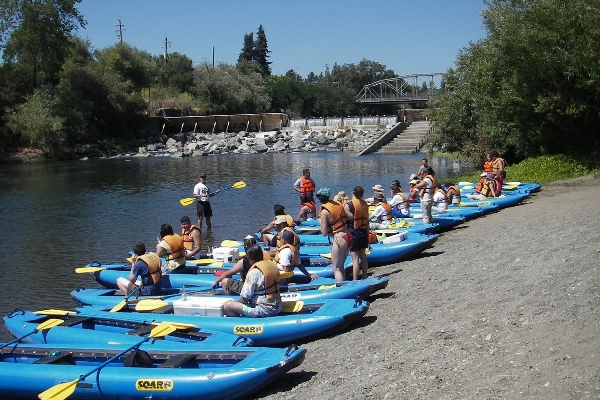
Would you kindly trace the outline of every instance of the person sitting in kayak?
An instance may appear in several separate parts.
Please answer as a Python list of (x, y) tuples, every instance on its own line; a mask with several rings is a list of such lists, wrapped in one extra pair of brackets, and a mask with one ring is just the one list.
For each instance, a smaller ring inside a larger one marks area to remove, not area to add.
[(157, 245), (156, 255), (159, 257), (164, 256), (165, 262), (162, 267), (162, 272), (166, 274), (170, 273), (183, 271), (186, 262), (183, 238), (177, 234), (174, 234), (172, 227), (168, 224), (162, 224), (160, 231), (161, 240)]
[(240, 294), (240, 299), (227, 301), (223, 306), (224, 314), (228, 316), (241, 316), (253, 318), (274, 316), (280, 313), (282, 309), (282, 304), (279, 285), (280, 273), (276, 265), (273, 261), (263, 260), (263, 251), (258, 244), (253, 244), (247, 249), (246, 254), (252, 264), (245, 278)]
[(273, 247), (273, 248), (268, 251), (273, 258), (276, 254), (278, 248), (282, 246), (281, 235), (284, 231), (288, 231), (293, 235), (294, 239), (292, 245), (298, 247), (300, 243), (299, 237), (295, 232), (293, 227), (288, 227), (286, 218), (280, 217), (275, 220), (275, 226), (276, 234), (268, 234), (267, 239), (270, 235), (272, 237), (267, 241), (267, 245)]
[(389, 203), (392, 211), (392, 216), (399, 218), (410, 218), (410, 206), (408, 196), (404, 193), (402, 188), (398, 180), (394, 180), (391, 185), (390, 189), (392, 198)]
[(201, 229), (197, 226), (192, 224), (190, 218), (187, 216), (182, 216), (181, 221), (182, 235), (185, 252), (185, 259), (195, 259), (197, 254), (198, 256), (200, 252), (202, 244), (202, 233)]
[(278, 219), (285, 218), (285, 226), (292, 228), (294, 227), (294, 222), (293, 217), (285, 213), (285, 206), (278, 204), (274, 204), (274, 212), (275, 216), (265, 227), (261, 229), (262, 239), (265, 246), (270, 246), (274, 247), (276, 245), (272, 242), (275, 235), (272, 234), (271, 231), (276, 228), (276, 222)]
[(146, 248), (144, 243), (139, 242), (134, 244), (131, 268), (130, 273), (128, 278), (123, 277), (119, 277), (116, 282), (117, 285), (124, 295), (129, 295), (135, 290), (139, 288), (139, 295), (157, 295), (161, 294), (161, 289), (162, 277), (160, 259), (155, 253), (150, 252), (146, 254)]
[(279, 246), (273, 260), (281, 272), (292, 272), (296, 267), (311, 281), (317, 279), (318, 275), (310, 274), (305, 267), (301, 264), (299, 248), (293, 245), (295, 240), (294, 233), (286, 230), (280, 234), (281, 240), (281, 246)]
[(452, 205), (460, 204), (461, 200), (461, 193), (460, 189), (456, 186), (455, 186), (453, 182), (449, 181), (447, 181), (446, 183), (445, 181), (446, 193), (446, 198), (447, 204), (454, 204)]
[(408, 183), (409, 187), (408, 194), (409, 202), (412, 203), (420, 203), (420, 197), (419, 190), (414, 187), (420, 182), (417, 175), (416, 174), (412, 174), (410, 179)]
[(494, 180), (494, 175), (490, 174), (482, 173), (481, 176), (482, 177), (476, 186), (474, 194), (467, 194), (467, 198), (471, 200), (484, 200), (488, 198), (497, 197), (496, 190), (496, 184)]
[(303, 195), (301, 198), (301, 202), (300, 211), (295, 221), (295, 225), (300, 225), (304, 221), (308, 219), (312, 219), (316, 218), (316, 209), (315, 202), (308, 197)]
[(432, 204), (432, 210), (438, 213), (445, 213), (447, 210), (447, 201), (446, 194), (445, 190), (441, 187), (437, 187), (433, 195)]
[(385, 202), (385, 199), (383, 195), (377, 192), (374, 197), (375, 207), (374, 211), (369, 215), (369, 221), (370, 219), (369, 227), (371, 230), (380, 229), (387, 229), (392, 218), (392, 213), (391, 206)]
[[(231, 295), (239, 295), (241, 291), (246, 276), (252, 264), (248, 256), (247, 255), (240, 258), (233, 267), (223, 272), (215, 281), (212, 286), (213, 290), (220, 284), (223, 290), (224, 294)], [(244, 251), (247, 253), (249, 246), (257, 244), (257, 240), (253, 235), (248, 235), (244, 240)], [(271, 256), (267, 251), (263, 250), (263, 260), (271, 260)], [(235, 274), (239, 274), (241, 278), (240, 280), (233, 278)]]

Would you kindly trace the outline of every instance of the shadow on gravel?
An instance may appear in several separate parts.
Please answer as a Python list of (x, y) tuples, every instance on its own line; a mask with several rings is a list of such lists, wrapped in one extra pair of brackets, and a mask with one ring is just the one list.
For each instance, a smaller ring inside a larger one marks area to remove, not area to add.
[(378, 299), (382, 299), (389, 298), (395, 296), (396, 292), (377, 292), (379, 293), (372, 294), (365, 299), (371, 303)]
[(441, 251), (433, 251), (429, 252), (424, 252), (420, 253), (411, 259), (414, 260), (425, 258), (442, 255), (445, 252)]
[[(301, 371), (290, 371), (280, 378), (272, 382), (265, 388), (258, 391), (250, 398), (255, 399), (262, 398), (271, 395), (279, 394), (283, 396), (283, 392), (289, 391), (299, 384), (310, 381), (313, 377), (317, 375), (317, 372), (300, 370)], [(295, 368), (302, 368), (302, 365), (301, 365)]]

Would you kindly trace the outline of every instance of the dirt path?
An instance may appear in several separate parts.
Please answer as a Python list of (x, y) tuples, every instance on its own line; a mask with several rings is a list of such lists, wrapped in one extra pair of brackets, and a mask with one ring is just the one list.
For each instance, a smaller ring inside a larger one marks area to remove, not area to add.
[(308, 351), (305, 363), (257, 395), (258, 398), (296, 400), (323, 398), (366, 399), (511, 399), (515, 398), (600, 399), (600, 182), (592, 177), (550, 184), (521, 205), (471, 221), (443, 235), (433, 247), (414, 260), (378, 268), (373, 273), (391, 273), (388, 287), (370, 298), (372, 306), (362, 322), (341, 334), (304, 344)]

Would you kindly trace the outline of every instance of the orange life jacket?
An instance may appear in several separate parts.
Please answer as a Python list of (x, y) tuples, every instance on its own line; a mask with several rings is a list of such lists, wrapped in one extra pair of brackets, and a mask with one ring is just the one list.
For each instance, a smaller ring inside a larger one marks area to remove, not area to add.
[(369, 209), (368, 205), (365, 200), (361, 199), (352, 199), (351, 202), (353, 205), (354, 210), (353, 215), (353, 220), (347, 222), (353, 222), (353, 228), (357, 230), (366, 229), (369, 227)]
[(447, 189), (446, 194), (446, 198), (447, 204), (452, 204), (453, 196), (456, 196), (458, 204), (459, 203), (461, 202), (461, 193), (459, 188), (455, 186), (449, 186)]
[(176, 260), (184, 257), (184, 245), (183, 238), (176, 234), (168, 235), (162, 238), (170, 245), (171, 249), (171, 253), (167, 254), (164, 258), (168, 261), (172, 260)]
[(186, 230), (182, 229), (182, 234), (184, 249), (188, 250), (192, 250), (193, 249), (194, 241), (191, 235), (191, 234), (195, 228), (196, 229), (201, 232), (200, 228), (194, 225), (191, 225), (189, 229), (190, 230)]
[(161, 265), (160, 259), (154, 252), (150, 252), (145, 254), (137, 257), (147, 264), (149, 269), (152, 280), (155, 284), (159, 282), (162, 276)]
[(487, 197), (493, 197), (493, 193), (492, 189), (495, 185), (495, 181), (486, 179), (486, 180), (482, 185), (481, 189), (479, 193)]
[(422, 180), (424, 180), (428, 177), (431, 181), (433, 185), (429, 188), (424, 187), (420, 189), (419, 195), (422, 197), (427, 192), (431, 194), (432, 195), (434, 194), (437, 188), (437, 182), (435, 178), (431, 175), (427, 175), (422, 178)]
[(504, 160), (501, 158), (498, 157), (493, 160), (493, 166), (492, 173), (493, 175), (497, 175), (500, 169), (500, 165), (504, 166)]
[(283, 249), (287, 247), (288, 249), (289, 247), (292, 252), (293, 256), (290, 266), (293, 268), (300, 264), (300, 253), (297, 248), (297, 247), (294, 246), (289, 244), (285, 244), (277, 249), (277, 252), (273, 260), (276, 263), (278, 263), (280, 258), (279, 256), (279, 252)]
[(297, 234), (292, 227), (284, 227), (281, 231), (277, 233), (277, 238), (276, 247), (278, 248), (282, 246), (281, 239), (281, 233), (283, 233), (283, 231), (288, 231), (292, 233), (294, 237), (294, 239), (292, 245), (295, 246), (299, 246), (300, 240), (299, 242), (299, 238)]
[(308, 195), (312, 194), (315, 190), (315, 187), (313, 182), (311, 178), (307, 178), (303, 175), (299, 177), (300, 181), (300, 191), (301, 195)]
[(493, 171), (493, 160), (486, 160), (483, 164), (483, 171), (488, 174), (491, 174)]
[(333, 225), (328, 225), (328, 231), (331, 235), (339, 232), (343, 232), (347, 231), (346, 221), (345, 219), (343, 207), (341, 204), (330, 199), (327, 203), (321, 205), (320, 212), (321, 213), (323, 209), (327, 210), (330, 214), (333, 221)]
[[(392, 220), (391, 206), (388, 203), (384, 202), (380, 202), (379, 201), (378, 206), (381, 205), (384, 209), (386, 213), (387, 220), (390, 221)], [(377, 216), (378, 222), (382, 222), (383, 220), (382, 215)]]
[(255, 294), (264, 294), (269, 300), (273, 299), (280, 298), (280, 287), (279, 289), (280, 272), (278, 268), (274, 262), (270, 261), (263, 260), (256, 263), (250, 267), (249, 271), (255, 268), (259, 269), (263, 274), (265, 278), (265, 284), (263, 288), (259, 288), (255, 292)]

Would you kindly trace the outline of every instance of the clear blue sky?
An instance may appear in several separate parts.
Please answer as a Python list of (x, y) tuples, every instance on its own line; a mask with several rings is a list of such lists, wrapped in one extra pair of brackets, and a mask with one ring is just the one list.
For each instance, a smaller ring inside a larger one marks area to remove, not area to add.
[(358, 63), (363, 59), (379, 62), (400, 75), (444, 72), (454, 65), (459, 50), (486, 36), (480, 12), (484, 5), (483, 0), (331, 0), (308, 1), (226, 0), (83, 0), (77, 6), (88, 23), (85, 29), (80, 29), (77, 35), (90, 40), (93, 48), (104, 48), (115, 44), (118, 19), (124, 24), (123, 40), (132, 46), (155, 55), (163, 54), (165, 37), (170, 43), (169, 51), (188, 55), (196, 65), (205, 61), (212, 63), (214, 46), (216, 64), (221, 62), (235, 64), (241, 50), (245, 33), (256, 32), (261, 23), (266, 33), (273, 75), (281, 75), (291, 69), (305, 78), (310, 72), (325, 73), (325, 65)]

